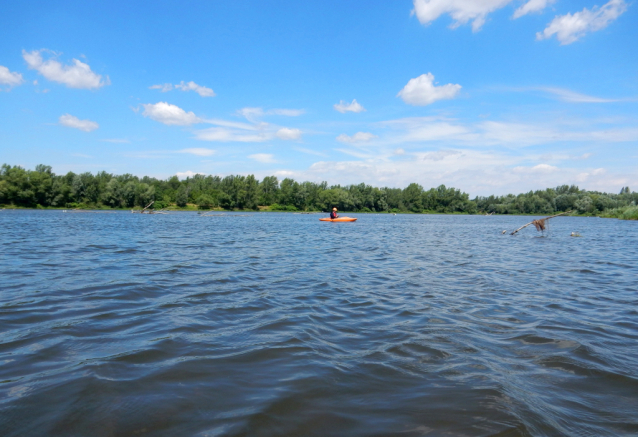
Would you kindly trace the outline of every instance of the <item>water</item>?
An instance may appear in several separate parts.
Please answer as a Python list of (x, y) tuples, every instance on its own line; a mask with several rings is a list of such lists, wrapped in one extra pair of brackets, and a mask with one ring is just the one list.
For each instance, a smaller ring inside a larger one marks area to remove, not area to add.
[[(59, 211), (14, 211), (0, 210), (0, 429), (3, 436), (87, 435), (96, 436), (384, 436), (602, 436), (638, 434), (638, 223), (596, 218), (553, 218), (544, 237), (529, 227), (516, 236), (500, 234), (528, 222), (528, 217), (474, 216), (360, 215), (357, 223), (322, 223), (317, 215), (223, 213), (205, 218), (191, 212), (161, 215), (66, 213)], [(582, 238), (570, 238), (571, 231), (581, 232)]]

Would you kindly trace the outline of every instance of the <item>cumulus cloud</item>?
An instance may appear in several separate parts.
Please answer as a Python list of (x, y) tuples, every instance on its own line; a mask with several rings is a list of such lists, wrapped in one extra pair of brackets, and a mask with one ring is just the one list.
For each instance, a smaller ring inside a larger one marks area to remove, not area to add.
[(558, 40), (563, 45), (571, 44), (584, 36), (588, 33), (602, 30), (626, 11), (627, 5), (624, 0), (611, 0), (600, 8), (595, 7), (591, 10), (585, 8), (581, 11), (573, 14), (568, 14), (561, 16), (556, 16), (547, 26), (543, 31), (536, 34), (537, 40), (548, 39), (555, 35)]
[(251, 159), (261, 163), (272, 163), (276, 162), (273, 155), (271, 154), (266, 154), (261, 153), (257, 154), (252, 154), (247, 157)]
[(210, 88), (196, 84), (195, 82), (191, 81), (187, 83), (181, 80), (180, 84), (176, 84), (174, 88), (184, 91), (194, 91), (203, 97), (212, 97), (216, 95), (214, 91)]
[(513, 18), (519, 18), (530, 13), (540, 12), (544, 9), (549, 5), (555, 2), (555, 0), (529, 0), (528, 2), (518, 8), (514, 13)]
[(472, 21), (472, 30), (475, 32), (479, 31), (485, 22), (487, 15), (509, 4), (513, 0), (413, 0), (414, 7), (412, 14), (417, 16), (417, 18), (421, 24), (427, 25), (444, 14), (449, 14), (454, 21), (451, 27), (454, 28)]
[(59, 117), (59, 123), (64, 126), (77, 129), (86, 132), (90, 132), (99, 128), (98, 123), (90, 120), (81, 120), (76, 117), (69, 114), (65, 114)]
[(200, 123), (203, 121), (192, 112), (187, 112), (175, 105), (170, 104), (166, 102), (159, 102), (155, 104), (142, 104), (143, 109), (144, 107), (143, 115), (166, 125), (179, 125), (184, 126)]
[(359, 113), (365, 111), (365, 108), (356, 101), (356, 99), (353, 99), (352, 103), (348, 103), (342, 100), (337, 104), (333, 105), (334, 109), (341, 113), (350, 112)]
[(88, 64), (82, 62), (74, 58), (71, 65), (64, 65), (58, 61), (55, 57), (44, 60), (41, 54), (47, 50), (36, 50), (29, 52), (23, 50), (22, 55), (29, 68), (35, 70), (47, 79), (56, 82), (63, 84), (70, 88), (85, 89), (96, 89), (111, 83), (107, 75), (105, 80), (102, 76), (93, 72)]
[(457, 95), (462, 87), (457, 84), (450, 84), (439, 86), (434, 85), (434, 75), (427, 73), (416, 78), (410, 79), (406, 86), (396, 95), (402, 98), (405, 103), (416, 106), (425, 106), (433, 103), (439, 100), (452, 99)]
[(355, 143), (368, 142), (377, 136), (368, 132), (358, 132), (351, 136), (344, 134), (339, 135), (336, 139), (339, 142), (351, 144)]
[(0, 65), (0, 84), (7, 85), (11, 87), (21, 85), (24, 81), (24, 80), (21, 74), (16, 72), (12, 72), (6, 67)]
[(188, 149), (184, 149), (177, 151), (177, 153), (181, 153), (190, 154), (198, 156), (211, 156), (215, 154), (215, 150), (204, 148), (186, 148)]
[(301, 138), (302, 131), (298, 129), (294, 128), (281, 128), (276, 132), (276, 136), (281, 139), (284, 140), (297, 140)]

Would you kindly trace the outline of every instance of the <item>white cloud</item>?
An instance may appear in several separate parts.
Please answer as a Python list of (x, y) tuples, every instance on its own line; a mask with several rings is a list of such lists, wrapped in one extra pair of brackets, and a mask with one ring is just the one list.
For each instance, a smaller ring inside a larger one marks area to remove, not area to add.
[(181, 81), (180, 83), (174, 85), (170, 83), (159, 84), (150, 86), (149, 89), (157, 89), (162, 92), (166, 92), (171, 91), (174, 89), (178, 89), (184, 91), (193, 91), (197, 92), (200, 96), (205, 97), (213, 97), (217, 94), (210, 88), (203, 86), (199, 85), (192, 81), (188, 82)]
[(86, 89), (96, 89), (106, 85), (111, 84), (108, 75), (104, 81), (101, 75), (96, 74), (91, 70), (90, 66), (74, 58), (71, 65), (64, 65), (54, 58), (43, 61), (42, 52), (46, 50), (36, 50), (29, 52), (23, 50), (22, 54), (29, 68), (35, 70), (47, 79), (56, 82), (61, 83), (71, 88)]
[(193, 91), (197, 92), (200, 96), (205, 97), (213, 97), (217, 94), (210, 88), (196, 84), (195, 82), (191, 81), (187, 83), (181, 80), (180, 84), (176, 84), (174, 88), (184, 91)]
[(413, 0), (414, 9), (411, 14), (415, 14), (421, 24), (427, 25), (444, 14), (449, 14), (455, 22), (450, 27), (455, 28), (472, 20), (472, 28), (474, 32), (479, 31), (485, 22), (487, 15), (509, 4), (513, 0)]
[(186, 148), (188, 149), (183, 149), (176, 152), (179, 153), (183, 153), (190, 154), (198, 156), (211, 156), (215, 154), (215, 150), (204, 148)]
[(305, 148), (298, 147), (294, 147), (293, 149), (306, 154), (324, 157), (328, 156), (324, 153), (309, 149)]
[(73, 128), (87, 132), (90, 132), (99, 128), (98, 123), (88, 120), (81, 120), (76, 117), (69, 114), (65, 114), (59, 117), (59, 122), (60, 124), (67, 127)]
[(200, 130), (195, 132), (195, 138), (203, 141), (226, 142), (263, 142), (271, 139), (272, 135), (261, 132), (257, 133), (248, 133), (234, 129), (231, 129), (220, 127), (211, 128)]
[(578, 93), (568, 90), (559, 88), (549, 87), (539, 87), (538, 89), (554, 95), (561, 100), (566, 102), (579, 103), (606, 103), (622, 101), (619, 99), (613, 99), (601, 98)]
[(251, 159), (261, 163), (272, 163), (276, 162), (273, 155), (271, 154), (265, 154), (262, 153), (258, 154), (252, 154), (247, 157)]
[(305, 109), (272, 109), (267, 112), (269, 114), (285, 116), (294, 117), (302, 115), (305, 113)]
[(0, 84), (11, 86), (9, 87), (21, 85), (24, 81), (24, 80), (21, 74), (16, 72), (12, 72), (6, 67), (0, 65)]
[(534, 174), (543, 174), (552, 173), (560, 171), (558, 167), (547, 164), (539, 164), (533, 167), (523, 166), (518, 166), (513, 168), (512, 171), (513, 173)]
[(276, 132), (276, 136), (281, 139), (284, 140), (297, 140), (301, 138), (302, 131), (298, 129), (294, 128), (281, 128)]
[(351, 136), (344, 134), (339, 135), (336, 139), (339, 142), (351, 144), (355, 143), (368, 142), (377, 136), (371, 133), (367, 132), (358, 132)]
[(379, 127), (388, 127), (397, 133), (392, 132), (390, 138), (386, 138), (386, 141), (394, 144), (408, 142), (424, 142), (443, 141), (453, 143), (472, 143), (478, 140), (475, 130), (472, 126), (466, 126), (453, 119), (448, 119), (440, 117), (414, 117), (394, 120), (378, 123)]
[(638, 177), (633, 173), (616, 172), (612, 174), (606, 169), (548, 165), (544, 163), (530, 163), (531, 157), (527, 155), (510, 156), (506, 154), (489, 151), (479, 151), (472, 149), (442, 149), (426, 152), (407, 153), (399, 156), (381, 155), (373, 157), (361, 155), (360, 160), (338, 161), (320, 161), (303, 170), (292, 171), (288, 169), (281, 169), (274, 174), (296, 179), (318, 182), (327, 180), (332, 184), (357, 184), (362, 182), (376, 186), (405, 187), (414, 181), (427, 189), (443, 184), (457, 188), (469, 193), (471, 197), (478, 195), (518, 193), (566, 184), (577, 184), (582, 188), (616, 192), (620, 187), (638, 185)]
[(611, 143), (634, 142), (638, 141), (638, 128), (631, 125), (621, 126), (595, 120), (564, 120), (556, 121), (540, 120), (536, 122), (496, 121), (489, 120), (476, 123), (463, 123), (458, 120), (441, 117), (414, 117), (376, 123), (376, 127), (380, 130), (385, 128), (385, 133), (374, 143), (378, 146), (393, 147), (406, 143), (436, 145), (449, 147), (466, 146), (476, 147), (501, 146), (511, 149), (518, 149), (531, 146), (561, 142), (569, 142), (590, 143), (594, 142)]
[(335, 150), (348, 155), (353, 156), (357, 158), (364, 159), (373, 159), (374, 155), (370, 153), (363, 152), (359, 150), (353, 150), (343, 149), (337, 148), (339, 149), (335, 149)]
[(434, 86), (434, 75), (427, 73), (416, 78), (410, 79), (406, 86), (396, 95), (401, 97), (405, 103), (416, 106), (423, 106), (431, 104), (439, 100), (452, 99), (457, 95), (462, 87), (457, 84), (449, 84), (438, 86)]
[(200, 123), (203, 121), (192, 112), (187, 112), (177, 106), (164, 102), (159, 102), (155, 104), (142, 104), (143, 109), (144, 107), (143, 115), (166, 125), (178, 125), (185, 126)]
[(173, 85), (169, 83), (164, 83), (166, 84), (162, 84), (154, 85), (150, 86), (149, 89), (158, 89), (162, 92), (167, 92), (173, 90)]
[(542, 11), (544, 9), (549, 5), (555, 2), (555, 0), (529, 0), (528, 2), (518, 8), (514, 13), (513, 18), (516, 19), (528, 14)]
[(586, 8), (579, 12), (555, 17), (547, 26), (543, 32), (538, 32), (536, 35), (537, 40), (548, 39), (555, 35), (562, 45), (570, 44), (576, 41), (590, 32), (594, 32), (605, 28), (627, 10), (627, 5), (624, 0), (611, 0), (600, 8), (594, 7), (591, 11)]
[(246, 107), (237, 111), (237, 114), (244, 117), (250, 122), (257, 123), (259, 118), (261, 118), (264, 114), (263, 109), (258, 107)]
[(246, 107), (237, 111), (237, 114), (245, 118), (249, 121), (253, 123), (259, 123), (259, 119), (266, 115), (278, 115), (283, 116), (294, 117), (299, 116), (305, 113), (305, 110), (301, 109), (285, 109), (281, 108), (277, 109), (272, 109), (265, 111), (259, 107)]
[(333, 105), (334, 109), (341, 113), (350, 112), (358, 113), (366, 111), (364, 107), (357, 102), (355, 98), (351, 103), (344, 102), (342, 99), (338, 104)]
[(189, 169), (189, 171), (181, 172), (177, 172), (175, 175), (181, 180), (188, 178), (193, 177), (198, 174), (203, 175), (205, 174), (203, 173), (190, 171)]

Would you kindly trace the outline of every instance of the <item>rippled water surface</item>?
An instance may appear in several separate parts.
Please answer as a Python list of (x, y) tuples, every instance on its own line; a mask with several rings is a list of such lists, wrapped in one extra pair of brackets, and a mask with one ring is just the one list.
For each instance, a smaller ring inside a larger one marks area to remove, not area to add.
[[(638, 435), (638, 223), (606, 219), (558, 217), (544, 236), (529, 227), (516, 236), (501, 235), (529, 221), (530, 217), (402, 215), (358, 215), (357, 223), (323, 223), (318, 215), (221, 213), (207, 218), (190, 212), (165, 215), (66, 213), (59, 211), (0, 211), (0, 433), (4, 436), (84, 435), (97, 436), (343, 436), (560, 436)], [(582, 238), (569, 237), (571, 231), (581, 232)]]

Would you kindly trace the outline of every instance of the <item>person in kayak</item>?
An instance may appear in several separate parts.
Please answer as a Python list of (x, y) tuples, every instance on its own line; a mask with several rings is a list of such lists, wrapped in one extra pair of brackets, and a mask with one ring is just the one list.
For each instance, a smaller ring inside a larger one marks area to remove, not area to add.
[(335, 207), (333, 207), (331, 214), (330, 212), (330, 217), (331, 219), (335, 219), (339, 217), (337, 213), (337, 208)]

